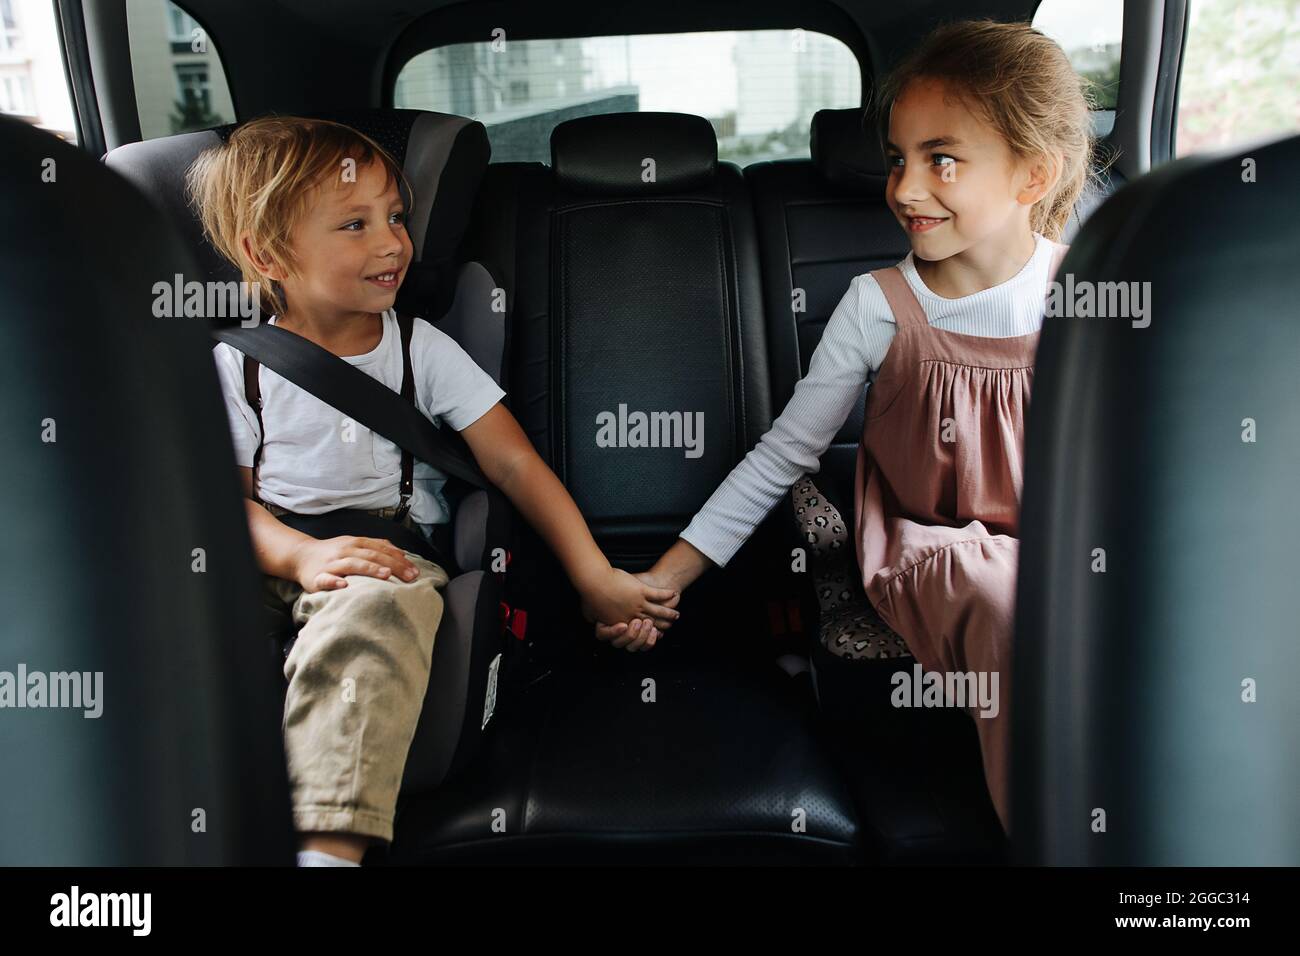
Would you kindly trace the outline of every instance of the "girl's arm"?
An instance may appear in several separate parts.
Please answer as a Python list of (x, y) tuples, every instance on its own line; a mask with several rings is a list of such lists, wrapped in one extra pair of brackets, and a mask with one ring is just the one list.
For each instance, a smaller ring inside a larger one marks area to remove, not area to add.
[[(873, 277), (861, 276), (854, 280), (834, 312), (811, 359), (808, 372), (797, 384), (792, 397), (771, 428), (735, 467), (668, 550), (649, 571), (636, 576), (647, 584), (682, 591), (712, 566), (724, 566), (801, 475), (818, 471), (819, 461), (859, 399), (870, 373), (881, 365), (894, 331), (893, 322), (872, 322), (872, 336), (866, 335), (865, 311), (876, 317), (881, 307), (872, 305), (872, 295), (883, 298)], [(630, 634), (628, 623), (597, 624), (596, 637), (636, 651), (641, 643), (652, 646), (657, 636), (643, 628), (639, 641)]]
[(612, 568), (596, 544), (581, 513), (563, 485), (536, 452), (514, 417), (499, 403), (461, 432), (487, 478), (501, 490), (549, 545), (582, 598), (583, 613), (591, 620), (623, 621), (641, 617), (653, 618), (659, 628), (667, 628), (680, 615), (674, 609), (680, 595), (672, 589), (651, 587), (623, 571)]

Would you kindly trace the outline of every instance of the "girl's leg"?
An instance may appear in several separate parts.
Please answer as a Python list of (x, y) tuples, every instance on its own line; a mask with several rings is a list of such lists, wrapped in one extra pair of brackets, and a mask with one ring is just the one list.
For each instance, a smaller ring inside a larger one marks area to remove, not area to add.
[(987, 786), (1004, 831), (1010, 832), (1008, 793), (1012, 644), (1019, 541), (1004, 534), (953, 543), (887, 582), (879, 609), (886, 621), (903, 635), (923, 669), (948, 674), (972, 674), (977, 685), (990, 695), (981, 707), (967, 707), (976, 723)]

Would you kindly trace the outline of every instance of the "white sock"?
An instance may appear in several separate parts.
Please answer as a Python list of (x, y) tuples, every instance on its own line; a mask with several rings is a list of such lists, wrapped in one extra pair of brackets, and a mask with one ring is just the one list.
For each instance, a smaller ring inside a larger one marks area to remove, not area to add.
[(348, 860), (317, 850), (298, 851), (297, 858), (297, 867), (360, 867), (359, 863)]

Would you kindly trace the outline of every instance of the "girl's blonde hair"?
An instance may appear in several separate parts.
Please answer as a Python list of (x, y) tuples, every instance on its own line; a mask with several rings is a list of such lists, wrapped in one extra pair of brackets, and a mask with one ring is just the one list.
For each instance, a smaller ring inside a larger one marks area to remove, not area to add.
[(1058, 241), (1074, 205), (1096, 174), (1092, 169), (1095, 149), (1090, 115), (1094, 96), (1086, 81), (1077, 74), (1059, 45), (1027, 23), (1004, 23), (985, 19), (953, 22), (938, 27), (893, 69), (882, 85), (877, 101), (877, 115), (882, 146), (886, 139), (891, 108), (907, 86), (917, 80), (936, 80), (991, 123), (1018, 158), (1037, 158), (1059, 153), (1062, 160), (1061, 174), (1055, 187), (1031, 209), (1031, 229)]
[(310, 190), (332, 179), (338, 183), (355, 181), (356, 171), (376, 160), (382, 163), (391, 181), (397, 181), (409, 208), (411, 196), (410, 186), (393, 157), (371, 138), (338, 122), (289, 116), (272, 116), (253, 120), (234, 129), (225, 143), (204, 151), (189, 168), (186, 179), (190, 200), (212, 245), (239, 268), (244, 283), (260, 283), (260, 308), (267, 313), (284, 313), (286, 306), (282, 285), (262, 277), (244, 251), (240, 236), (248, 235), (252, 245), (263, 257), (289, 273), (297, 266), (288, 240), (305, 211)]

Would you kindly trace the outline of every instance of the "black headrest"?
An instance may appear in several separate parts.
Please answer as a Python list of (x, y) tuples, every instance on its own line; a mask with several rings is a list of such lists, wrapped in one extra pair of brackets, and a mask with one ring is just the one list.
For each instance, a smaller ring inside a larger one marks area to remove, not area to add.
[(877, 192), (882, 189), (888, 172), (882, 149), (863, 129), (863, 110), (856, 108), (844, 109), (823, 109), (815, 113), (811, 124), (810, 147), (812, 161), (828, 184), (837, 189), (852, 192)]
[[(491, 153), (483, 124), (460, 116), (415, 110), (370, 109), (311, 115), (347, 124), (373, 138), (400, 163), (414, 191), (414, 204), (408, 212), (407, 223), (415, 255), (399, 297), (398, 307), (435, 319), (449, 307), (455, 280), (454, 256), (466, 228), (476, 194)], [(171, 136), (124, 145), (109, 152), (105, 162), (154, 198), (190, 241), (208, 280), (238, 280), (237, 270), (204, 240), (200, 223), (187, 203), (185, 172), (201, 151), (226, 139), (237, 126), (232, 124), (204, 131)]]
[[(714, 129), (706, 118), (690, 114), (659, 112), (606, 114), (572, 119), (557, 125), (551, 135), (552, 168), (558, 184), (565, 189), (580, 192), (611, 194), (688, 191), (708, 186), (714, 177), (717, 160), (717, 141)], [(646, 181), (644, 170), (654, 168), (653, 181)], [(653, 159), (653, 168), (644, 162)]]

